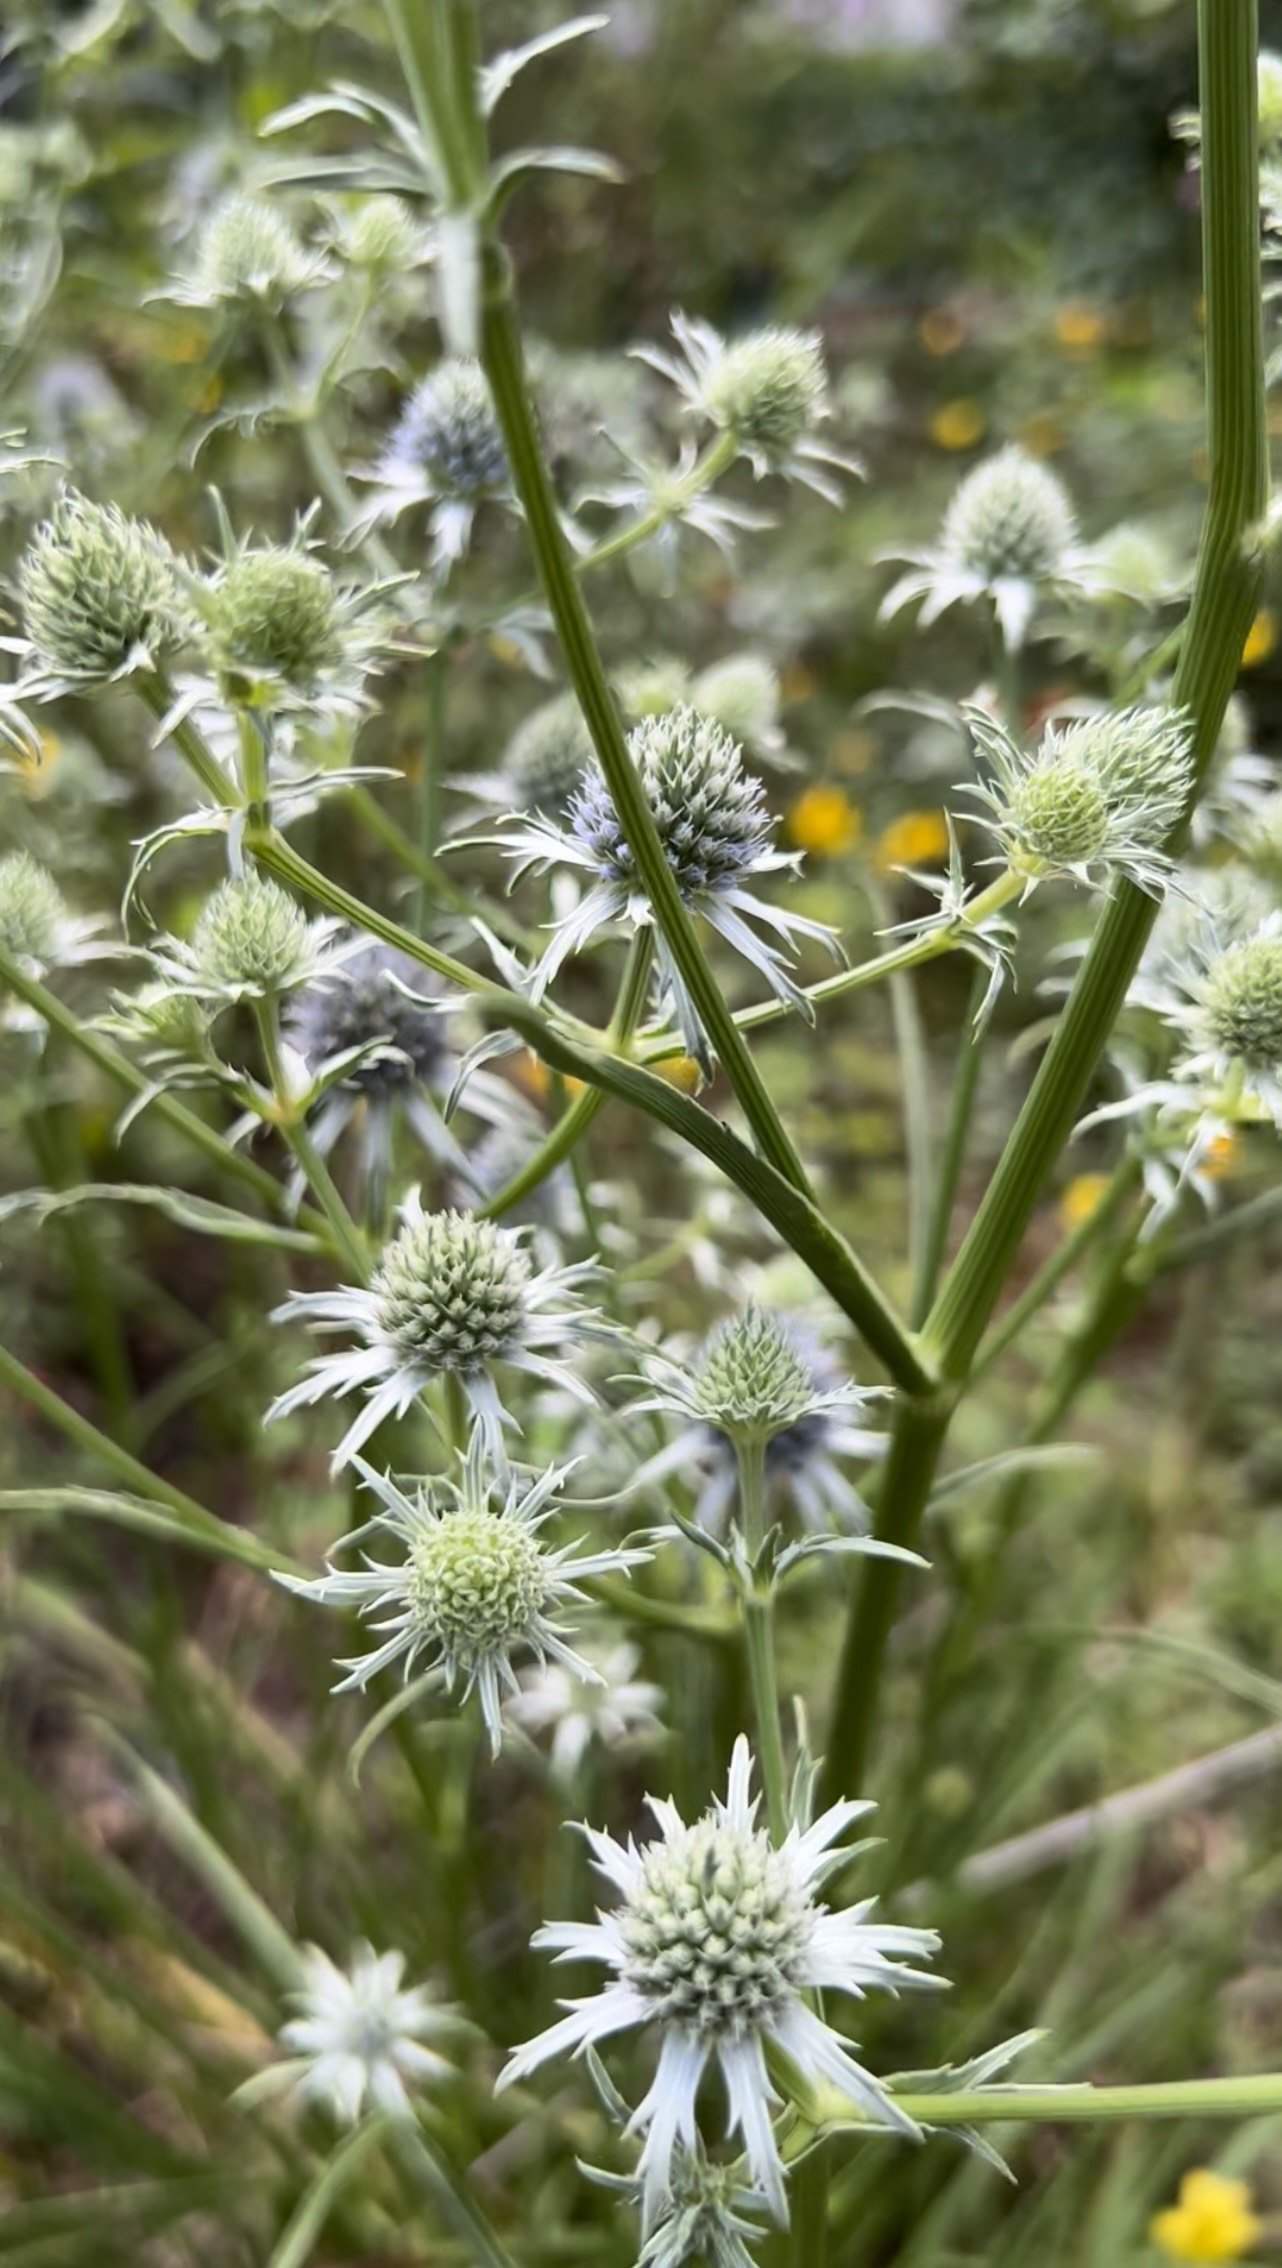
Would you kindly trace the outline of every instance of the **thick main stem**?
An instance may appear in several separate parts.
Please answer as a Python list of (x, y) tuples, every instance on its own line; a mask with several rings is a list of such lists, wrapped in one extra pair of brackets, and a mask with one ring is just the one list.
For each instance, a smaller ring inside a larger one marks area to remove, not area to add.
[[(1256, 0), (1199, 0), (1202, 113), (1202, 189), (1207, 358), (1209, 500), (1174, 697), (1193, 717), (1197, 781), (1172, 846), (1178, 847), (1214, 750), (1258, 596), (1263, 566), (1252, 545), (1268, 490), (1259, 257), (1256, 55)], [(1123, 882), (1106, 908), (1058, 1027), (989, 1186), (922, 1335), (945, 1377), (960, 1389), (1054, 1161), (1070, 1135), (1095, 1067), (1129, 988), (1157, 913), (1156, 900)], [(901, 1572), (894, 1562), (871, 1560), (864, 1564), (847, 1630), (822, 1786), (827, 1800), (862, 1780)], [(878, 1532), (890, 1541), (913, 1544), (947, 1431), (950, 1403), (939, 1400), (901, 1405), (879, 1505)]]

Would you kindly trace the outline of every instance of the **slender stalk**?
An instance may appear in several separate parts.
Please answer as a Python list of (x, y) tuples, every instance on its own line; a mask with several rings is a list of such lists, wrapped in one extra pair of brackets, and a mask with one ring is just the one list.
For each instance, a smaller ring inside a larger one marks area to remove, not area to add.
[(575, 572), (581, 575), (618, 558), (659, 532), (691, 502), (715, 483), (734, 461), (737, 447), (733, 435), (722, 431), (702, 452), (684, 479), (673, 484), (665, 502), (596, 544), (574, 561)]
[[(111, 1432), (121, 1439), (129, 1435), (135, 1392), (128, 1347), (108, 1267), (95, 1250), (84, 1219), (73, 1209), (62, 1216), (58, 1223), (75, 1287), (75, 1302)], [(29, 1113), (28, 1136), (36, 1162), (49, 1189), (61, 1191), (82, 1185), (89, 1180), (74, 1111), (70, 1104), (44, 1103)]]
[[(171, 739), (217, 809), (235, 808), (240, 801), (235, 784), (210, 750), (190, 717), (182, 717), (168, 727), (167, 737)], [(163, 720), (173, 706), (175, 695), (172, 683), (164, 672), (158, 669), (140, 676), (134, 681), (144, 702), (158, 720)]]
[(650, 906), (711, 1045), (733, 1087), (763, 1156), (800, 1189), (808, 1187), (804, 1169), (704, 956), (628, 748), (572, 565), (556, 501), (541, 453), (526, 386), (508, 262), (500, 247), (490, 246), (482, 326), (482, 355), (549, 606), (558, 631), (567, 668)]
[(422, 863), (414, 902), (414, 925), (422, 931), (429, 911), (430, 899), (426, 871), (439, 848), (445, 748), (445, 727), (448, 657), (442, 650), (429, 658), (425, 666), (426, 722), (420, 758), (421, 772), (418, 787), (418, 819), (417, 846)]
[(277, 1112), (275, 1122), (332, 1231), (335, 1246), (362, 1284), (369, 1281), (370, 1259), (366, 1241), (345, 1203), (304, 1122), (297, 1115), (288, 1091), (281, 1051), (275, 998), (255, 1003), (255, 1018)]
[(934, 1184), (915, 1277), (910, 1311), (915, 1328), (922, 1324), (933, 1300), (947, 1245), (948, 1233), (962, 1171), (981, 1065), (984, 1029), (978, 1021), (987, 985), (986, 971), (976, 969), (958, 1054), (949, 1117)]
[[(1252, 539), (1264, 507), (1267, 479), (1258, 234), (1258, 177), (1255, 0), (1199, 0), (1204, 270), (1206, 316), (1209, 496), (1188, 622), (1173, 693), (1193, 718), (1197, 781), (1172, 846), (1178, 847), (1215, 746), (1258, 596), (1262, 570)], [(1111, 899), (1007, 1146), (922, 1334), (925, 1347), (954, 1386), (961, 1387), (1051, 1167), (1067, 1139), (1156, 917), (1156, 903), (1128, 882)], [(847, 1631), (822, 1786), (828, 1801), (863, 1777), (899, 1578), (895, 1563), (869, 1559), (862, 1569)], [(906, 1399), (897, 1418), (879, 1510), (878, 1533), (912, 1544), (949, 1423), (949, 1396), (924, 1403)]]
[[(896, 2102), (911, 2118), (929, 2126), (1086, 2123), (1162, 2119), (1231, 2118), (1272, 2115), (1282, 2111), (1282, 2073), (1100, 2087), (1084, 2084), (976, 2089), (941, 2095), (893, 2090)], [(870, 2132), (866, 2124), (834, 2119), (824, 2129), (832, 2134)]]
[(390, 2130), (391, 2120), (386, 2116), (372, 2120), (341, 2138), (302, 2195), (268, 2261), (267, 2268), (306, 2268), (337, 2200), (360, 2173), (366, 2159)]
[(1057, 1246), (983, 1343), (969, 1375), (972, 1385), (988, 1374), (1009, 1348), (1019, 1340), (1028, 1325), (1095, 1242), (1101, 1240), (1115, 1224), (1138, 1185), (1140, 1168), (1128, 1152), (1119, 1162), (1099, 1203)]
[[(758, 1754), (770, 1833), (775, 1844), (782, 1843), (787, 1831), (787, 1777), (782, 1742), (775, 1649), (773, 1589), (769, 1585), (762, 1591), (754, 1579), (741, 1595), (744, 1636), (757, 1731)], [(766, 1538), (765, 1445), (761, 1440), (736, 1441), (739, 1485), (739, 1506), (744, 1548), (750, 1566), (754, 1566)]]
[(477, 891), (466, 890), (452, 880), (438, 857), (425, 857), (415, 840), (386, 812), (369, 789), (354, 784), (348, 791), (348, 805), (360, 822), (419, 880), (429, 898), (437, 900), (470, 917), (479, 910), (496, 935), (525, 952), (536, 954), (541, 948), (538, 940), (508, 913), (506, 906)]
[(416, 2124), (399, 2120), (392, 2131), (391, 2149), (413, 2183), (431, 2198), (447, 2228), (458, 2238), (479, 2268), (513, 2268), (511, 2257), (468, 2189), (463, 2178)]

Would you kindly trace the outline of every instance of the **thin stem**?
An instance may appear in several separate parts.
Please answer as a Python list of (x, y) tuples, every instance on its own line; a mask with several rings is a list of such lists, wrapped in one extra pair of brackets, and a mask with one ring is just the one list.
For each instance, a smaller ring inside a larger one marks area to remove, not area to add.
[(614, 534), (603, 539), (574, 561), (575, 572), (581, 575), (596, 567), (616, 559), (659, 532), (691, 502), (717, 481), (733, 462), (737, 453), (737, 444), (731, 432), (721, 432), (703, 451), (684, 479), (674, 483), (664, 502)]
[(390, 2140), (393, 2152), (413, 2182), (431, 2198), (446, 2225), (459, 2240), (480, 2268), (515, 2268), (510, 2256), (467, 2187), (461, 2175), (415, 2123), (397, 2121)]
[[(741, 1593), (744, 1636), (757, 1732), (758, 1758), (764, 1788), (767, 1820), (772, 1840), (779, 1845), (787, 1833), (787, 1783), (782, 1741), (775, 1651), (773, 1585), (760, 1590), (754, 1578), (748, 1578)], [(750, 1567), (754, 1567), (766, 1538), (765, 1445), (761, 1440), (736, 1441), (739, 1487), (739, 1508), (745, 1554)]]
[(520, 339), (514, 317), (509, 264), (500, 246), (490, 246), (483, 315), (482, 355), (547, 599), (560, 639), (567, 668), (651, 909), (712, 1048), (731, 1082), (763, 1156), (800, 1189), (807, 1188), (806, 1174), (703, 953), (630, 754), (574, 572), (557, 504), (539, 445), (524, 375)]
[[(237, 808), (240, 800), (235, 784), (210, 750), (190, 717), (184, 715), (168, 726), (166, 736), (171, 739), (217, 809)], [(134, 681), (142, 699), (158, 720), (164, 720), (174, 704), (174, 688), (166, 673), (158, 669), (137, 677)]]
[[(578, 1095), (520, 1170), (481, 1210), (485, 1217), (497, 1220), (520, 1204), (574, 1152), (608, 1100), (604, 1089), (590, 1086)], [(653, 957), (653, 931), (647, 926), (635, 933), (629, 953), (619, 998), (608, 1036), (615, 1045), (627, 1045), (645, 1008)]]
[(1119, 1162), (1098, 1204), (1059, 1244), (982, 1344), (969, 1376), (972, 1385), (987, 1375), (1009, 1348), (1020, 1339), (1031, 1320), (1040, 1311), (1087, 1251), (1111, 1229), (1138, 1185), (1140, 1171), (1137, 1161), (1127, 1152)]
[[(943, 2095), (893, 2090), (896, 2103), (914, 2120), (929, 2126), (1083, 2123), (1157, 2119), (1237, 2118), (1270, 2115), (1282, 2111), (1282, 2073), (1100, 2087), (1089, 2085), (988, 2087)], [(831, 2134), (869, 2132), (870, 2128), (857, 2122), (834, 2119), (824, 2129)]]
[(303, 1120), (297, 1116), (286, 1079), (280, 1045), (277, 1002), (273, 999), (254, 1002), (254, 1014), (276, 1108), (275, 1122), (328, 1222), (337, 1248), (363, 1285), (369, 1281), (370, 1263), (366, 1241), (346, 1205)]
[(385, 2115), (365, 2123), (350, 2134), (344, 2135), (305, 2189), (265, 2268), (305, 2268), (339, 2198), (360, 2172), (367, 2157), (390, 2130), (391, 2120)]
[(434, 859), (440, 840), (445, 738), (445, 727), (448, 657), (443, 650), (430, 657), (425, 664), (426, 720), (420, 759), (421, 771), (418, 786), (418, 827), (417, 846), (422, 862), (414, 903), (414, 925), (422, 931), (428, 914), (430, 899), (425, 870)]
[(541, 944), (499, 903), (477, 891), (469, 891), (454, 882), (438, 857), (425, 857), (415, 840), (386, 812), (369, 789), (354, 784), (348, 791), (348, 804), (362, 824), (423, 884), (427, 895), (470, 917), (479, 910), (496, 934), (525, 953), (538, 954)]

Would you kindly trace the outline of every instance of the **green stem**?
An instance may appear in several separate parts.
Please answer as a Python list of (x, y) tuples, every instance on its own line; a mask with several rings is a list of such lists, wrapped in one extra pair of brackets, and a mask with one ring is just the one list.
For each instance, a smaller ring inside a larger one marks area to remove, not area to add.
[[(1159, 2119), (1242, 2118), (1282, 2113), (1282, 2074), (1264, 2074), (1104, 2087), (1082, 2085), (969, 2089), (944, 2095), (893, 2090), (896, 2103), (914, 2120), (931, 2127), (1034, 2123), (1050, 2124)], [(834, 2135), (873, 2131), (854, 2122), (833, 2120), (823, 2130)]]
[[(1255, 0), (1199, 0), (1199, 44), (1202, 78), (1202, 189), (1207, 358), (1209, 496), (1188, 622), (1173, 694), (1193, 717), (1197, 780), (1171, 846), (1177, 849), (1213, 753), (1258, 597), (1263, 567), (1251, 543), (1264, 508), (1267, 479), (1259, 262)], [(992, 1180), (926, 1324), (922, 1339), (948, 1379), (961, 1386), (1051, 1168), (1067, 1139), (1156, 917), (1156, 903), (1130, 883), (1122, 883), (1104, 911), (1077, 981)], [(869, 1559), (862, 1570), (846, 1637), (823, 1785), (826, 1801), (863, 1778), (899, 1577), (895, 1563)], [(923, 1404), (908, 1399), (900, 1409), (889, 1457), (877, 1531), (894, 1541), (913, 1542), (949, 1424), (949, 1400), (941, 1397)]]
[(949, 1227), (961, 1176), (981, 1064), (984, 1029), (978, 1021), (987, 987), (987, 973), (981, 968), (975, 971), (955, 1072), (949, 1118), (915, 1277), (911, 1313), (915, 1328), (921, 1326), (933, 1300), (947, 1245)]
[[(744, 1636), (757, 1732), (758, 1755), (771, 1839), (778, 1845), (784, 1840), (788, 1825), (787, 1780), (781, 1732), (774, 1631), (773, 1586), (759, 1589), (754, 1576), (746, 1580), (741, 1596)], [(739, 1485), (739, 1510), (745, 1553), (750, 1567), (754, 1568), (766, 1539), (765, 1444), (758, 1440), (736, 1442)]]
[(983, 1343), (969, 1375), (972, 1386), (988, 1374), (1009, 1348), (1020, 1339), (1031, 1320), (1039, 1312), (1086, 1252), (1112, 1228), (1139, 1183), (1140, 1168), (1129, 1152), (1119, 1162), (1097, 1206), (1060, 1242)]
[(733, 462), (737, 453), (737, 444), (731, 432), (721, 432), (703, 451), (684, 479), (674, 484), (665, 502), (592, 547), (574, 561), (574, 571), (580, 575), (621, 556), (659, 532), (691, 502), (717, 481)]
[(427, 660), (425, 667), (426, 717), (418, 789), (418, 833), (417, 846), (422, 863), (414, 903), (414, 925), (422, 931), (429, 911), (430, 899), (425, 870), (434, 859), (440, 842), (445, 740), (445, 725), (448, 655), (441, 650)]
[(701, 948), (628, 748), (573, 568), (557, 505), (540, 449), (524, 377), (520, 339), (514, 317), (510, 268), (500, 246), (490, 246), (483, 314), (482, 355), (549, 607), (558, 631), (567, 668), (652, 911), (710, 1043), (731, 1082), (763, 1156), (800, 1189), (808, 1187), (803, 1166), (779, 1118), (759, 1070), (727, 1006)]
[[(217, 809), (237, 808), (241, 800), (235, 784), (209, 749), (191, 718), (187, 715), (168, 727), (168, 735)], [(166, 673), (156, 670), (136, 678), (135, 682), (142, 699), (158, 720), (163, 720), (174, 704), (174, 688)]]
[(456, 2169), (433, 2143), (429, 2142), (418, 2126), (400, 2120), (393, 2129), (390, 2146), (410, 2179), (430, 2197), (446, 2226), (459, 2239), (480, 2268), (514, 2268), (514, 2263)]
[[(609, 1099), (602, 1088), (590, 1086), (577, 1096), (518, 1173), (480, 1209), (485, 1217), (497, 1220), (520, 1204), (573, 1153)], [(629, 953), (620, 994), (608, 1036), (615, 1045), (627, 1045), (645, 1008), (653, 957), (653, 932), (648, 926), (636, 932)]]
[(385, 2116), (369, 2122), (343, 2137), (302, 2195), (267, 2263), (267, 2268), (305, 2268), (323, 2232), (335, 2204), (360, 2171), (365, 2161), (377, 2144), (386, 2138), (392, 2121)]
[(358, 1283), (367, 1284), (370, 1274), (370, 1260), (366, 1241), (347, 1207), (304, 1122), (295, 1115), (285, 1075), (280, 1044), (276, 999), (256, 1001), (254, 1012), (277, 1113), (275, 1121), (329, 1225), (337, 1249), (355, 1273)]
[(438, 858), (424, 856), (418, 845), (381, 806), (370, 790), (357, 785), (348, 789), (348, 802), (358, 819), (422, 884), (426, 895), (471, 918), (479, 910), (498, 937), (528, 954), (538, 955), (542, 944), (509, 914), (505, 906), (478, 892), (465, 890), (453, 881)]
[[(129, 1434), (135, 1391), (128, 1348), (105, 1257), (97, 1252), (83, 1218), (74, 1210), (63, 1215), (58, 1224), (75, 1287), (75, 1303), (112, 1434), (122, 1439)], [(46, 1103), (31, 1111), (27, 1129), (33, 1154), (47, 1187), (61, 1192), (89, 1181), (73, 1105)]]

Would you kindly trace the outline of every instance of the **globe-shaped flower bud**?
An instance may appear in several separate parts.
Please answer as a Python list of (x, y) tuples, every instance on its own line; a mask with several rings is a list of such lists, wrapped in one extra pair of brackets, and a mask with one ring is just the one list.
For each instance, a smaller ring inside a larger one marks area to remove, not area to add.
[(767, 751), (780, 745), (780, 689), (778, 676), (769, 662), (751, 652), (731, 655), (699, 672), (691, 697), (694, 707), (715, 718), (732, 737), (754, 752)]
[(375, 194), (363, 197), (344, 218), (341, 247), (350, 264), (380, 277), (403, 273), (420, 264), (427, 255), (428, 241), (425, 231), (403, 199), (391, 194)]
[(691, 1402), (705, 1421), (733, 1439), (764, 1441), (798, 1423), (810, 1410), (816, 1397), (816, 1381), (794, 1332), (782, 1318), (751, 1305), (719, 1327), (707, 1343), (695, 1369)]
[(827, 412), (827, 388), (821, 341), (818, 334), (771, 325), (724, 346), (703, 376), (701, 403), (710, 419), (774, 469), (783, 466)]
[(285, 214), (267, 199), (245, 192), (233, 192), (216, 207), (206, 224), (199, 241), (193, 277), (178, 295), (202, 306), (238, 302), (276, 309), (323, 278), (324, 264), (305, 248)]
[(1264, 932), (1233, 944), (1208, 965), (1202, 989), (1202, 1013), (1205, 1030), (1213, 1045), (1231, 1064), (1244, 1066), (1249, 1073), (1282, 1071), (1282, 936)]
[(196, 975), (210, 990), (266, 995), (288, 990), (313, 972), (314, 944), (311, 924), (295, 900), (273, 882), (248, 874), (224, 882), (205, 905), (191, 940), (190, 953)]
[(240, 550), (233, 555), (212, 585), (209, 603), (210, 629), (215, 651), (223, 670), (257, 680), (273, 678), (296, 690), (307, 689), (342, 658), (338, 597), (330, 571), (306, 549), (293, 545)]
[(1192, 781), (1192, 733), (1186, 712), (1153, 706), (1048, 727), (1036, 751), (1022, 750), (995, 719), (978, 709), (967, 713), (972, 735), (993, 764), (992, 777), (969, 791), (992, 816), (986, 820), (1014, 870), (1030, 884), (1057, 873), (1100, 887), (1120, 871), (1149, 891), (1159, 890), (1170, 868), (1162, 846), (1181, 812)]
[(1109, 839), (1109, 803), (1097, 771), (1078, 761), (1065, 761), (1057, 752), (1030, 765), (1012, 788), (1005, 814), (1015, 857), (1027, 870), (1068, 869), (1089, 863), (1103, 851)]
[(56, 502), (48, 520), (37, 529), (19, 566), (18, 584), (27, 635), (36, 669), (55, 680), (107, 679), (155, 663), (182, 637), (184, 627), (175, 559), (161, 537), (146, 524), (68, 490)]
[[(688, 899), (730, 889), (768, 854), (772, 831), (762, 786), (746, 772), (739, 747), (716, 721), (685, 706), (643, 720), (628, 735), (628, 743), (670, 867)], [(593, 765), (571, 800), (569, 825), (604, 878), (629, 882), (635, 875), (634, 861), (602, 772)]]
[(477, 500), (504, 487), (507, 477), (506, 453), (488, 385), (479, 363), (462, 358), (442, 362), (415, 391), (395, 428), (380, 471), (393, 482), (417, 475), (427, 493)]
[(572, 793), (594, 756), (593, 744), (577, 700), (565, 693), (541, 704), (522, 721), (508, 743), (503, 762), (503, 777), (511, 807), (558, 815), (564, 811)]
[[(632, 721), (638, 721), (647, 716), (659, 716), (676, 707), (691, 703), (691, 674), (685, 664), (673, 656), (660, 655), (619, 672), (614, 686), (625, 717)], [(710, 704), (700, 704), (712, 713)]]
[(1076, 524), (1067, 493), (1055, 475), (1016, 446), (1009, 446), (965, 476), (954, 496), (942, 525), (941, 553), (990, 584), (1008, 578), (1032, 581), (1053, 577), (1076, 540)]
[(43, 965), (57, 958), (59, 941), (68, 915), (62, 891), (50, 873), (26, 852), (18, 851), (0, 857), (0, 950), (14, 960)]
[(1155, 704), (1079, 720), (1060, 731), (1056, 744), (1065, 756), (1088, 767), (1099, 777), (1113, 806), (1123, 802), (1135, 807), (1160, 807), (1166, 826), (1173, 825), (1192, 783), (1192, 726), (1187, 711)]
[(516, 1234), (496, 1223), (455, 1211), (421, 1215), (408, 1223), (386, 1251), (370, 1286), (379, 1329), (405, 1360), (424, 1362), (433, 1372), (471, 1372), (509, 1353), (518, 1340), (531, 1273), (530, 1261)]
[(420, 1639), (451, 1654), (469, 1675), (489, 1655), (506, 1651), (520, 1640), (547, 1598), (547, 1573), (536, 1534), (521, 1522), (497, 1519), (488, 1505), (477, 1508), (462, 1506), (423, 1526), (411, 1541), (406, 1572), (407, 1601)]

